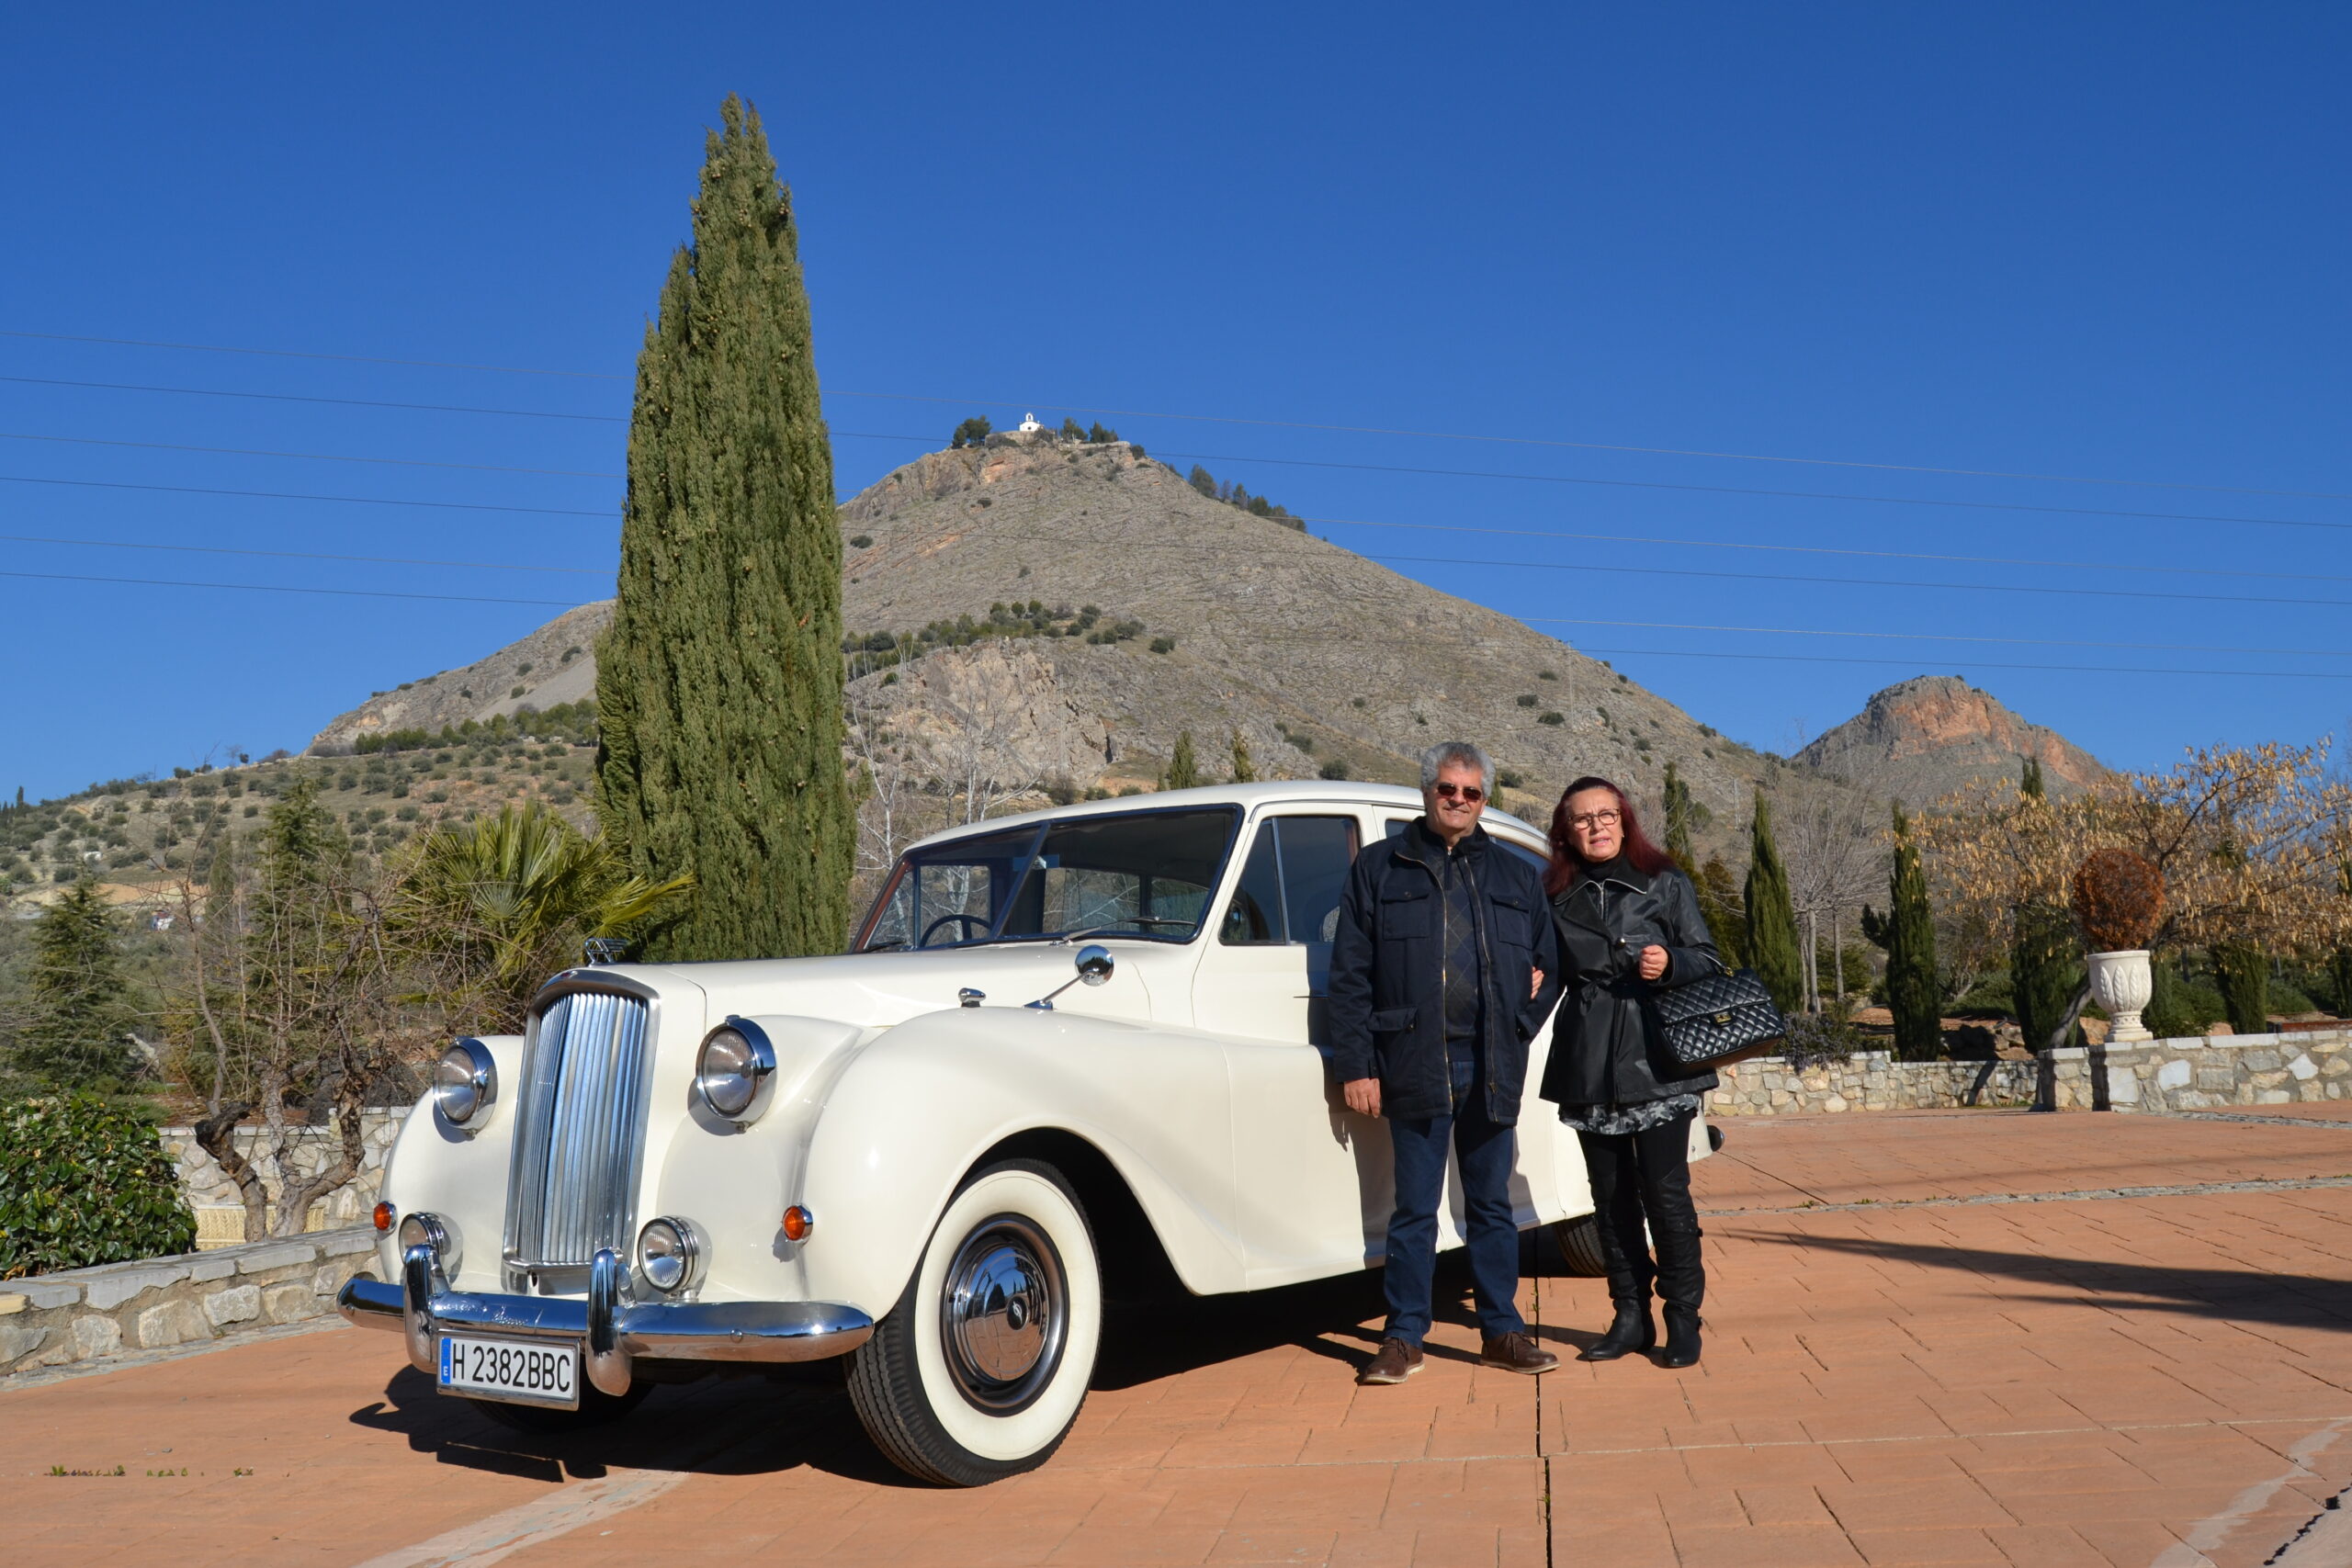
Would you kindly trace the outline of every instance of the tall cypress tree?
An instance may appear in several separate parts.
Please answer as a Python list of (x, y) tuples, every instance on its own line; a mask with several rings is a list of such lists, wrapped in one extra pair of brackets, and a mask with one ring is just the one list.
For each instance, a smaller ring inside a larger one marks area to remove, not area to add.
[(1181, 731), (1174, 745), (1165, 776), (1167, 788), (1171, 790), (1196, 787), (1202, 781), (1193, 739), (1189, 730)]
[(1232, 783), (1255, 782), (1257, 776), (1246, 739), (1237, 727), (1232, 732), (1231, 742)]
[(1890, 911), (1883, 919), (1866, 908), (1863, 918), (1865, 934), (1886, 952), (1886, 985), (1897, 1057), (1908, 1060), (1933, 1060), (1941, 1051), (1940, 1002), (1931, 909), (1918, 850), (1909, 835), (1907, 820), (1899, 804), (1893, 808), (1894, 862), (1890, 876)]
[(616, 618), (600, 650), (598, 814), (637, 874), (657, 881), (690, 872), (701, 890), (693, 916), (651, 942), (650, 956), (676, 960), (798, 954), (838, 950), (844, 935), (855, 821), (842, 756), (841, 565), (833, 480), (792, 213), (756, 114), (731, 95), (721, 108), (723, 130), (708, 136), (690, 243), (675, 254), (638, 365)]
[(1747, 958), (1784, 1013), (1797, 1011), (1804, 998), (1801, 949), (1787, 873), (1771, 831), (1768, 802), (1759, 791), (1756, 796), (1751, 835), (1751, 860), (1744, 889)]
[[(2027, 1048), (2039, 1052), (2051, 1048), (2052, 1039), (2064, 1026), (2081, 976), (2074, 923), (2066, 908), (2043, 900), (2030, 900), (2016, 908), (2009, 975), (2013, 1011)], [(2022, 765), (2020, 796), (2035, 802), (2046, 798), (2042, 772), (2037, 761), (2029, 760)]]

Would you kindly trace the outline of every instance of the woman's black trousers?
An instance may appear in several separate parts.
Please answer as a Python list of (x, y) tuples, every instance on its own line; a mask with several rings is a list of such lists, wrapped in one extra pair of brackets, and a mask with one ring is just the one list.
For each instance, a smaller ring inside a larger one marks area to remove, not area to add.
[(1690, 1195), (1688, 1149), (1692, 1118), (1686, 1114), (1657, 1127), (1622, 1136), (1579, 1132), (1613, 1302), (1646, 1307), (1654, 1280), (1657, 1295), (1666, 1304), (1697, 1311), (1703, 1298), (1704, 1276), (1701, 1255), (1701, 1231)]

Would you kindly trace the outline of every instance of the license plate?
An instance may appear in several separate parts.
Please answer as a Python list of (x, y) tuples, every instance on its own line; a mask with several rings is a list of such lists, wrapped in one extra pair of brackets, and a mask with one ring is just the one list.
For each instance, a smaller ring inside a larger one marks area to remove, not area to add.
[(439, 1340), (439, 1389), (446, 1393), (568, 1409), (578, 1409), (580, 1357), (577, 1345), (444, 1335)]

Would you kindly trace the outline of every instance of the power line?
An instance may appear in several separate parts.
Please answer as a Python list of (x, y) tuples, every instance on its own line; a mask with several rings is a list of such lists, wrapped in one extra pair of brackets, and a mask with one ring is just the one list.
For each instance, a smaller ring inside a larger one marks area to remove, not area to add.
[(107, 576), (0, 570), (0, 578), (37, 581), (168, 587), (346, 597), (365, 597), (405, 600), (579, 608), (576, 601), (458, 595), (374, 590), (361, 590), (175, 580), (155, 580)]
[[(2073, 672), (2123, 673), (2171, 676), (2199, 676), (2352, 680), (2352, 671), (2184, 669), (2170, 667), (2127, 667), (2050, 664), (1967, 660), (1961, 668)], [(1590, 648), (1575, 651), (1625, 656), (1876, 665), (1918, 668), (1918, 660), (1831, 656), (1634, 649)]]
[(38, 484), (244, 498), (523, 513), (541, 515), (613, 519), (617, 515), (610, 510), (558, 509), (502, 504), (343, 496), (293, 492), (278, 492), (111, 481), (102, 481), (0, 475), (0, 483)]
[(613, 380), (625, 380), (630, 378), (616, 373), (601, 373), (373, 356), (82, 335), (0, 330), (0, 337), (124, 346), (132, 346), (234, 355), (417, 367), (444, 368), (548, 377)]
[(138, 449), (439, 468), (551, 477), (577, 477), (607, 479), (626, 479), (626, 473), (616, 472), (553, 469), (374, 457), (235, 448), (19, 433), (0, 432), (0, 439)]
[(349, 555), (50, 536), (0, 535), (0, 542), (221, 555), (372, 564), (566, 574), (612, 576), (611, 570)]
[[(1112, 417), (1499, 445), (1935, 475), (2324, 500), (2352, 500), (2351, 493), (1962, 468), (1506, 435), (1147, 411), (1003, 399), (951, 397), (837, 389), (826, 391), (827, 396), (944, 405), (1031, 409)], [(0, 336), (211, 353), (618, 381), (631, 378), (622, 374), (399, 358), (0, 330)]]
[(1792, 574), (1525, 561), (1480, 560), (1466, 558), (1368, 555), (1363, 558), (1377, 561), (1592, 572), (1625, 575), (1652, 575), (1819, 584), (2156, 600), (2222, 604), (2352, 607), (2352, 600), (2242, 595), (2172, 593), (2156, 591), (1999, 584), (1935, 582), (1903, 580), (1845, 579)]
[(1401, 529), (1597, 542), (1973, 564), (1984, 564), (2083, 570), (2111, 570), (2157, 574), (2303, 581), (2352, 582), (2352, 577), (2300, 572), (2262, 572), (2230, 569), (2154, 566), (2106, 561), (2073, 561), (2028, 558), (2001, 558), (1766, 543), (1582, 533), (1578, 532), (1299, 516), (1298, 521), (1338, 526)]
[(2335, 658), (2352, 658), (2352, 649), (2343, 649), (2189, 644), (2161, 644), (2100, 640), (2010, 637), (1968, 635), (1658, 622), (1553, 616), (1518, 616), (1530, 625), (1566, 625), (1604, 626), (1615, 628), (1685, 630), (1761, 635), (1815, 637), (1900, 641), (1930, 641), (1990, 645), (2075, 648), (2123, 650), (2211, 652)]
[(628, 417), (536, 411), (414, 403), (394, 401), (135, 384), (125, 384), (17, 376), (0, 376), (0, 382), (96, 389), (120, 390), (410, 411), (522, 417), (578, 422), (627, 423)]
[[(2262, 516), (2174, 513), (2119, 509), (2082, 508), (1984, 502), (1796, 491), (1482, 470), (1465, 470), (1337, 461), (1164, 451), (1159, 455), (1201, 462), (1244, 463), (1434, 477), (1468, 478), (1574, 485), (1608, 489), (1649, 490), (1695, 493), (2089, 517), (2121, 520), (2253, 525), (2330, 530), (2352, 530), (2352, 524)], [(836, 438), (874, 439), (930, 444), (929, 436), (838, 431), (830, 433)]]

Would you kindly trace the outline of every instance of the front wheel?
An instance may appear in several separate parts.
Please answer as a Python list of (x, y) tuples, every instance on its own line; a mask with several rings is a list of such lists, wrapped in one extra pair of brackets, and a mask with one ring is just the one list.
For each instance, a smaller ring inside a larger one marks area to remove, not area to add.
[(1023, 1158), (991, 1165), (973, 1176), (950, 1201), (905, 1292), (850, 1360), (846, 1382), (861, 1422), (885, 1455), (912, 1476), (942, 1485), (978, 1486), (1043, 1464), (1066, 1437), (1086, 1395), (1101, 1336), (1102, 1292), (1095, 1248), (1084, 1212), (1056, 1168)]
[(1563, 1262), (1565, 1272), (1571, 1277), (1595, 1278), (1607, 1276), (1608, 1269), (1601, 1247), (1598, 1216), (1590, 1213), (1557, 1222), (1550, 1227), (1553, 1239)]

